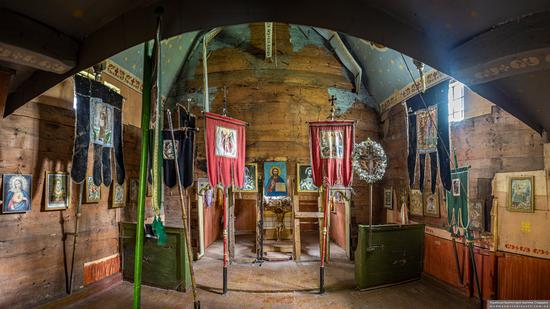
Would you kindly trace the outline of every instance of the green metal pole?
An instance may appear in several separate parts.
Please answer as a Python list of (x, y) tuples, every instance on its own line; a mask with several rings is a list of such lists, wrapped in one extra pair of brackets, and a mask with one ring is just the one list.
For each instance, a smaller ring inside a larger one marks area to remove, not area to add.
[(149, 42), (145, 42), (144, 47), (143, 85), (142, 98), (142, 104), (141, 127), (142, 134), (141, 139), (141, 152), (139, 176), (139, 190), (137, 216), (135, 250), (134, 275), (134, 309), (140, 308), (141, 292), (142, 258), (143, 254), (145, 201), (147, 184), (147, 165), (149, 142), (149, 131), (148, 133), (150, 118), (151, 94), (152, 68), (152, 63), (149, 46)]

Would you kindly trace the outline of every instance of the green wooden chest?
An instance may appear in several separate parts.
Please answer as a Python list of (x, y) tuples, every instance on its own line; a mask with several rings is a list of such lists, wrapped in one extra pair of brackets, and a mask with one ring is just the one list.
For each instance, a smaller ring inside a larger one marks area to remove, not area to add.
[[(143, 246), (142, 279), (142, 283), (162, 288), (183, 291), (190, 286), (190, 275), (188, 270), (188, 266), (183, 229), (174, 227), (165, 227), (167, 236), (167, 241), (165, 245), (159, 246), (156, 239), (145, 238)], [(125, 280), (133, 281), (134, 275), (134, 261), (135, 237), (136, 223), (121, 222), (120, 227), (123, 276)]]
[(363, 289), (377, 286), (390, 284), (420, 278), (423, 268), (424, 238), (424, 225), (420, 224), (402, 225), (391, 224), (393, 225), (381, 225), (373, 226), (373, 251), (368, 250), (369, 225), (359, 225), (358, 234), (358, 246), (355, 252), (355, 278), (358, 288)]

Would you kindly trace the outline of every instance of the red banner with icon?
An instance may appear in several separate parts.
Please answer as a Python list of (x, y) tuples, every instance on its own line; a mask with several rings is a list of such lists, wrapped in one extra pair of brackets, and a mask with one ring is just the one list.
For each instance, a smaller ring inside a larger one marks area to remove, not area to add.
[(354, 121), (319, 121), (319, 122), (309, 122), (310, 144), (310, 150), (314, 184), (320, 188), (323, 183), (323, 178), (326, 178), (328, 186), (333, 186), (337, 184), (347, 187), (351, 185), (353, 177), (352, 164), (352, 155), (354, 143)]
[(205, 135), (206, 143), (206, 152), (208, 176), (211, 186), (214, 187), (219, 183), (225, 188), (232, 185), (238, 187), (242, 187), (244, 183), (244, 170), (246, 154), (246, 122), (225, 116), (207, 112), (205, 114), (205, 124), (206, 130)]

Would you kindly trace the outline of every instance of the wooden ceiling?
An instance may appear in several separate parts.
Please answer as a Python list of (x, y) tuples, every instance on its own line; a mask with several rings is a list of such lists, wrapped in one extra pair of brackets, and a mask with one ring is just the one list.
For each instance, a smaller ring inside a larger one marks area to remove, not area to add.
[[(89, 0), (68, 3), (64, 1), (48, 0), (37, 2), (1, 0), (0, 5), (0, 66), (15, 71), (3, 115), (8, 115), (27, 102), (71, 75), (130, 47), (152, 38), (155, 30), (156, 8), (162, 7), (164, 24), (163, 33), (164, 38), (191, 31), (258, 21), (272, 21), (315, 26), (335, 30), (382, 44), (419, 60), (469, 85), (473, 90), (507, 110), (539, 132), (550, 130), (550, 115), (547, 101), (550, 95), (550, 70), (550, 2), (545, 0), (509, 1), (403, 0), (385, 1), (381, 0), (361, 1), (343, 0), (336, 3), (325, 4), (318, 1), (256, 1), (236, 0), (232, 1), (142, 0), (93, 1)], [(17, 58), (21, 54), (29, 54), (34, 57)]]

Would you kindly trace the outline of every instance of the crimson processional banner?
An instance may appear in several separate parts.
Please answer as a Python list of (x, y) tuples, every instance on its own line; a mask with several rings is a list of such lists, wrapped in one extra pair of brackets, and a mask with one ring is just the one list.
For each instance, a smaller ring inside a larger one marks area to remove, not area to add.
[(351, 185), (353, 175), (352, 166), (352, 155), (354, 144), (354, 121), (319, 121), (319, 122), (309, 122), (310, 142), (310, 150), (314, 184), (318, 187), (321, 187), (323, 183), (323, 177), (326, 177), (328, 185), (333, 186), (337, 184), (347, 187)]
[(205, 114), (206, 131), (205, 135), (206, 141), (206, 150), (208, 174), (209, 180), (212, 187), (216, 187), (217, 183), (221, 183), (224, 188), (233, 185), (237, 187), (242, 187), (244, 183), (245, 152), (246, 148), (246, 122), (225, 116), (207, 112)]

